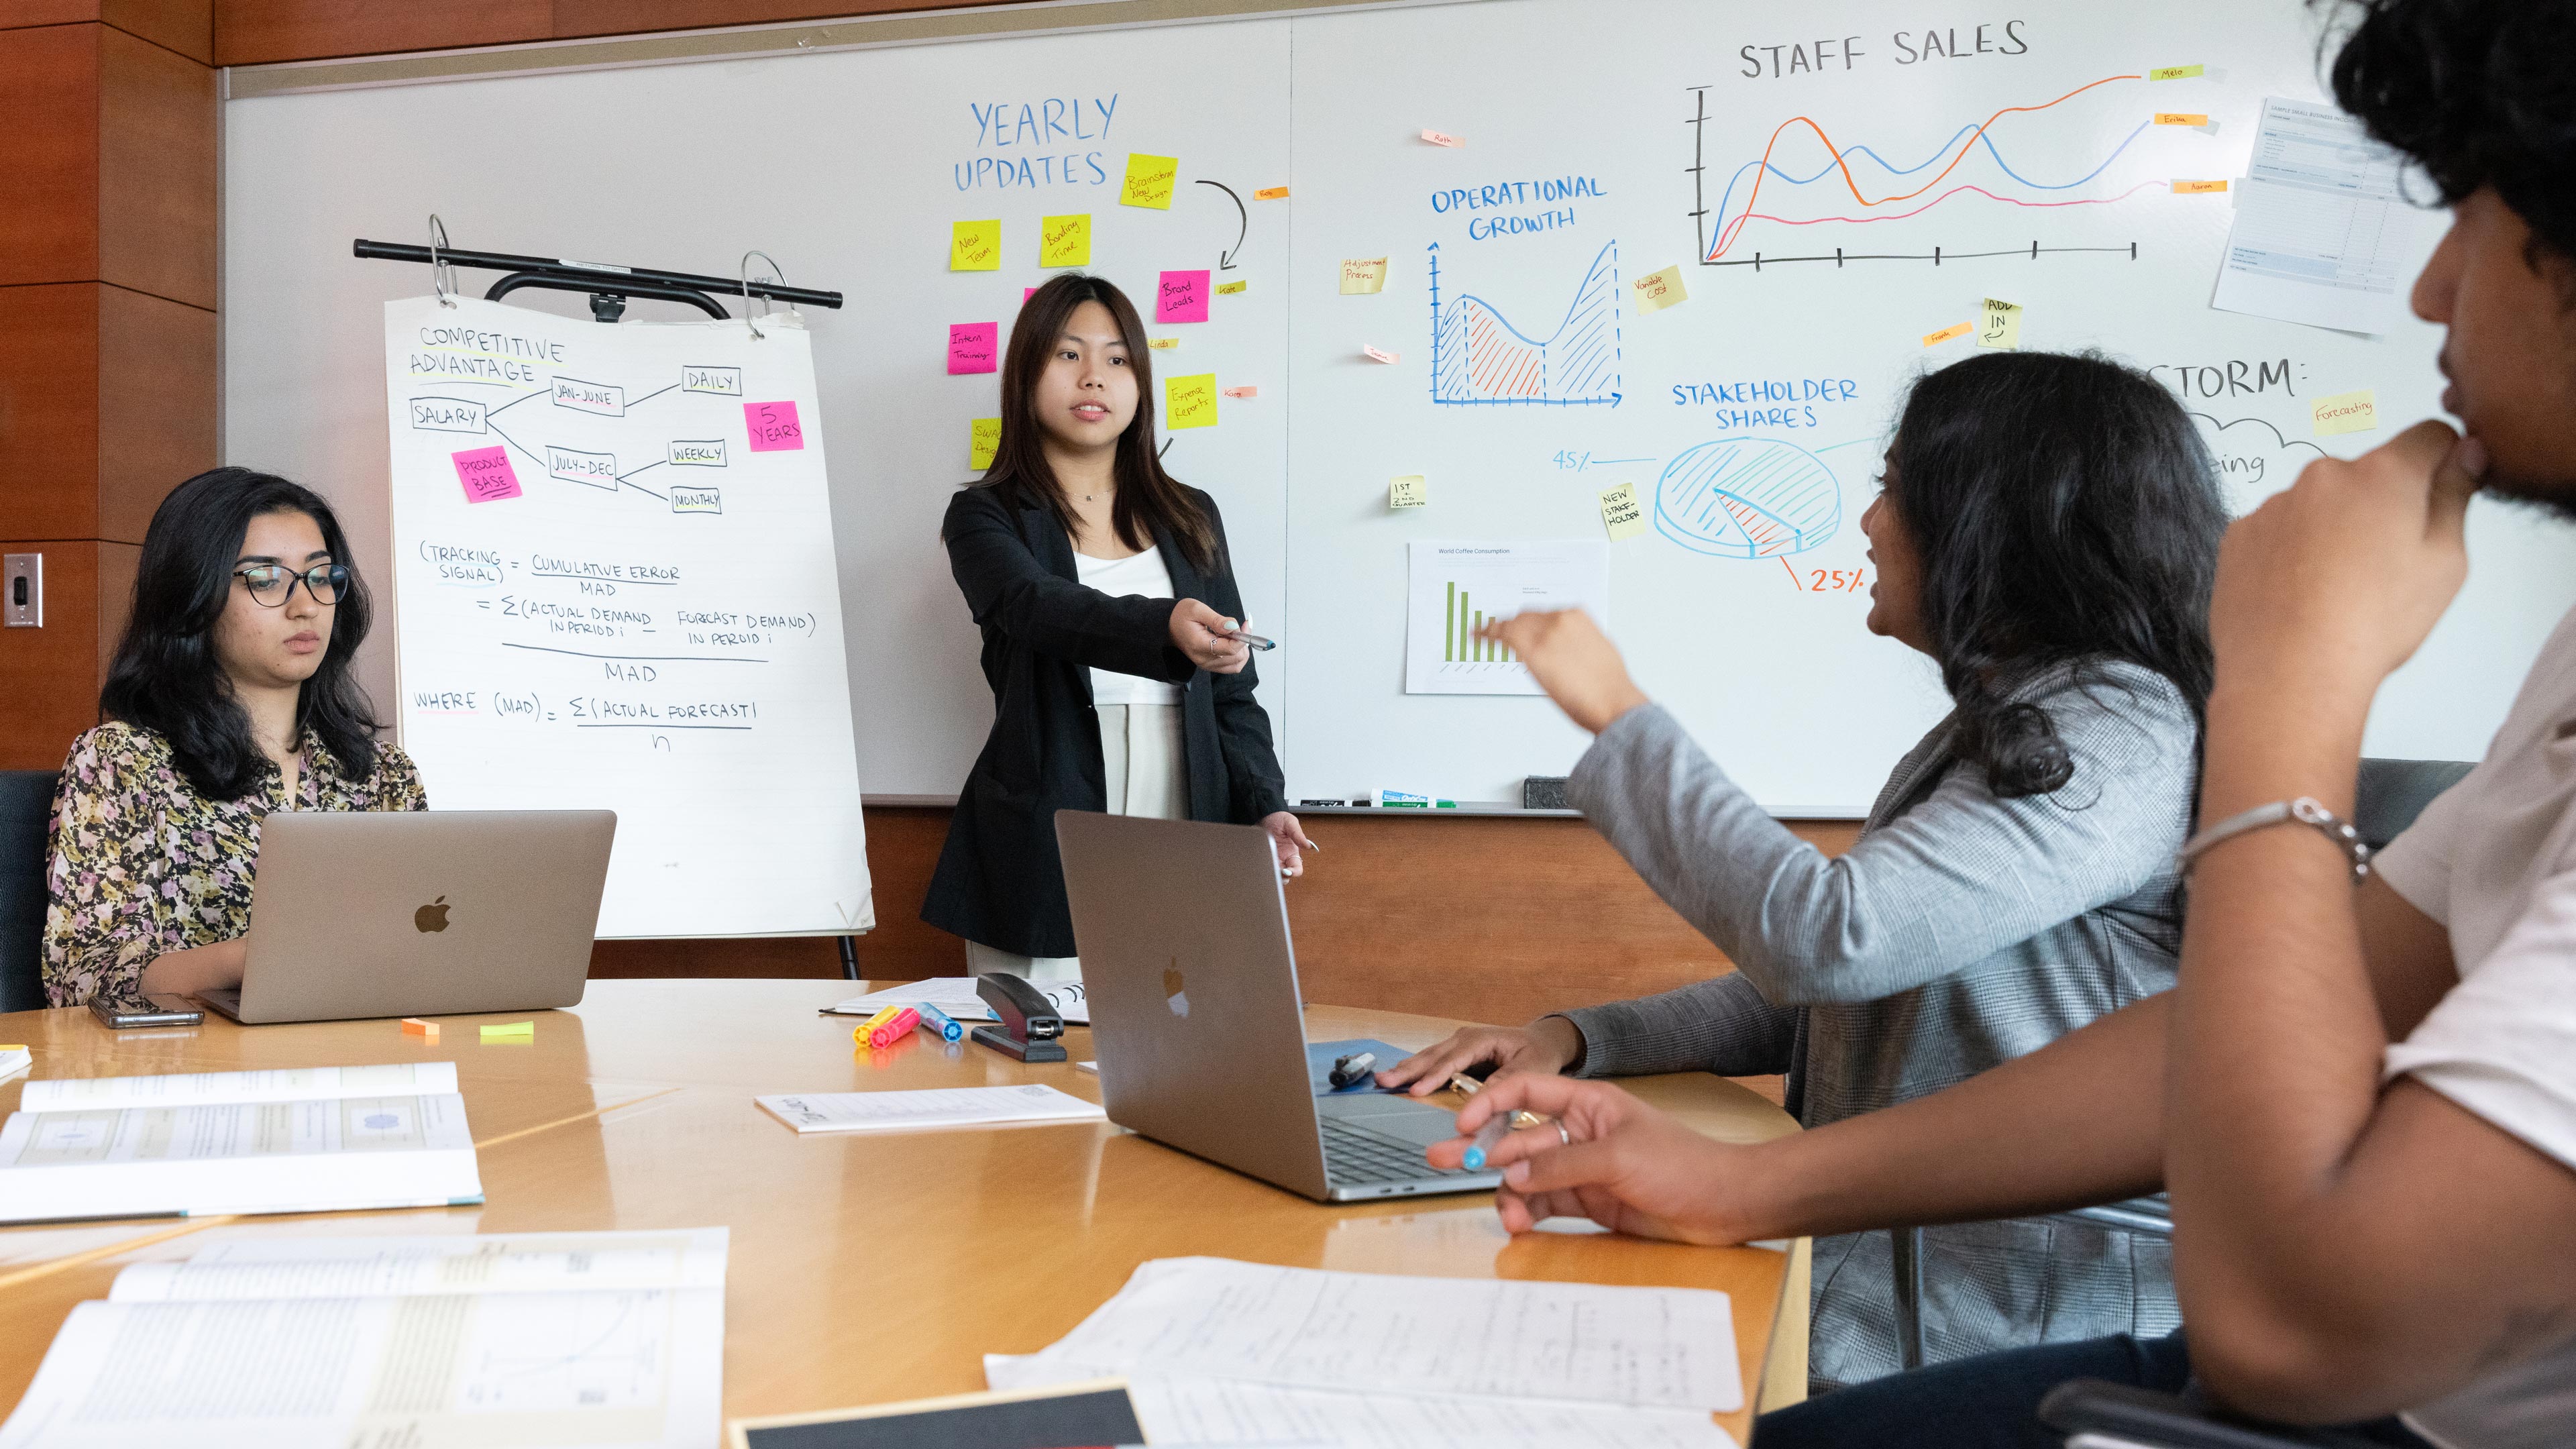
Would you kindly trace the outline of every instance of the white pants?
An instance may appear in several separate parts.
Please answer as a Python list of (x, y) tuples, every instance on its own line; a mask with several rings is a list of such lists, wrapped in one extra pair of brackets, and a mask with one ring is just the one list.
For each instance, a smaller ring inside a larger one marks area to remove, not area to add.
[[(1108, 705), (1096, 707), (1102, 744), (1107, 813), (1165, 819), (1186, 819), (1188, 811), (1186, 756), (1180, 705)], [(1044, 981), (1079, 979), (1079, 957), (1031, 957), (999, 950), (970, 940), (964, 945), (969, 975), (1000, 973)]]

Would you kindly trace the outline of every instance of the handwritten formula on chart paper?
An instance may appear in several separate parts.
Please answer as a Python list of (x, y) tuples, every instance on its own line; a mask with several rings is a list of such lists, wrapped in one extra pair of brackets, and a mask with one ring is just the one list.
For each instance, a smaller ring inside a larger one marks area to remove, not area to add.
[(753, 452), (782, 451), (802, 451), (804, 444), (796, 403), (792, 401), (743, 404), (749, 436), (749, 450)]

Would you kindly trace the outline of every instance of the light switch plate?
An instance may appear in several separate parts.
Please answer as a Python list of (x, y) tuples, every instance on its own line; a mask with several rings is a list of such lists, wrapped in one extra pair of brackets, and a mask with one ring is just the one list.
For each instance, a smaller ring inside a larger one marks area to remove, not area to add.
[(41, 553), (12, 553), (5, 555), (5, 568), (0, 570), (0, 621), (10, 628), (41, 627), (43, 622), (42, 559)]

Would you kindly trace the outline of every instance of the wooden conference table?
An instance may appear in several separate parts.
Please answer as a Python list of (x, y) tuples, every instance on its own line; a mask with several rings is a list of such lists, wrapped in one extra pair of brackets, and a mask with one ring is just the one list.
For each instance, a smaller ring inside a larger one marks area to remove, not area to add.
[[(0, 1041), (29, 1043), (39, 1078), (455, 1059), (488, 1201), (473, 1208), (19, 1227), (0, 1231), (0, 1405), (15, 1406), (65, 1316), (133, 1261), (180, 1259), (224, 1237), (730, 1227), (723, 1399), (728, 1419), (980, 1390), (983, 1353), (1030, 1353), (1064, 1335), (1150, 1258), (1201, 1254), (1335, 1270), (1715, 1288), (1730, 1292), (1750, 1403), (1773, 1406), (1803, 1397), (1806, 1329), (1805, 1252), (1693, 1248), (1585, 1232), (1506, 1236), (1486, 1194), (1325, 1207), (1100, 1123), (949, 1132), (798, 1136), (754, 1105), (754, 1094), (1044, 1083), (1097, 1102), (1098, 1080), (1066, 1063), (1028, 1067), (972, 1043), (948, 1050), (917, 1034), (890, 1051), (853, 1050), (851, 1022), (816, 1010), (882, 984), (831, 980), (595, 980), (577, 1009), (536, 1013), (533, 1043), (481, 1045), (475, 1023), (530, 1016), (448, 1018), (433, 1044), (386, 1020), (243, 1028), (213, 1016), (199, 1029), (109, 1032), (85, 1008), (0, 1015)], [(1795, 1130), (1776, 1106), (1724, 1079), (1696, 1075), (1638, 1079), (1627, 1084), (1715, 1136), (1749, 1142)], [(1312, 1006), (1310, 1040), (1375, 1037), (1409, 1047), (1433, 1043), (1455, 1023), (1428, 1017)], [(0, 1110), (15, 1110), (25, 1075), (0, 1086)], [(1750, 1411), (1720, 1418), (1741, 1443), (1749, 1437)], [(1091, 1056), (1088, 1030), (1069, 1031), (1073, 1060)], [(1770, 1388), (1757, 1398), (1770, 1344)]]

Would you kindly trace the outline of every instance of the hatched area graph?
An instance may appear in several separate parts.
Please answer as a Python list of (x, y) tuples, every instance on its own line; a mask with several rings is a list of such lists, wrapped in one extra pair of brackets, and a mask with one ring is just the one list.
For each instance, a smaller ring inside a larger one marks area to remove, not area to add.
[(1482, 296), (1461, 292), (1445, 296), (1439, 244), (1429, 247), (1432, 348), (1431, 400), (1442, 405), (1616, 405), (1620, 399), (1620, 288), (1616, 239), (1605, 244), (1577, 283), (1551, 331), (1535, 336), (1535, 328), (1516, 324), (1502, 308)]
[(1700, 444), (1681, 453), (1666, 465), (1656, 485), (1653, 512), (1656, 530), (1686, 549), (1712, 556), (1754, 560), (1802, 552), (1829, 541), (1841, 523), (1842, 503), (1838, 480), (1828, 465), (1802, 448), (1777, 440), (1727, 439)]

